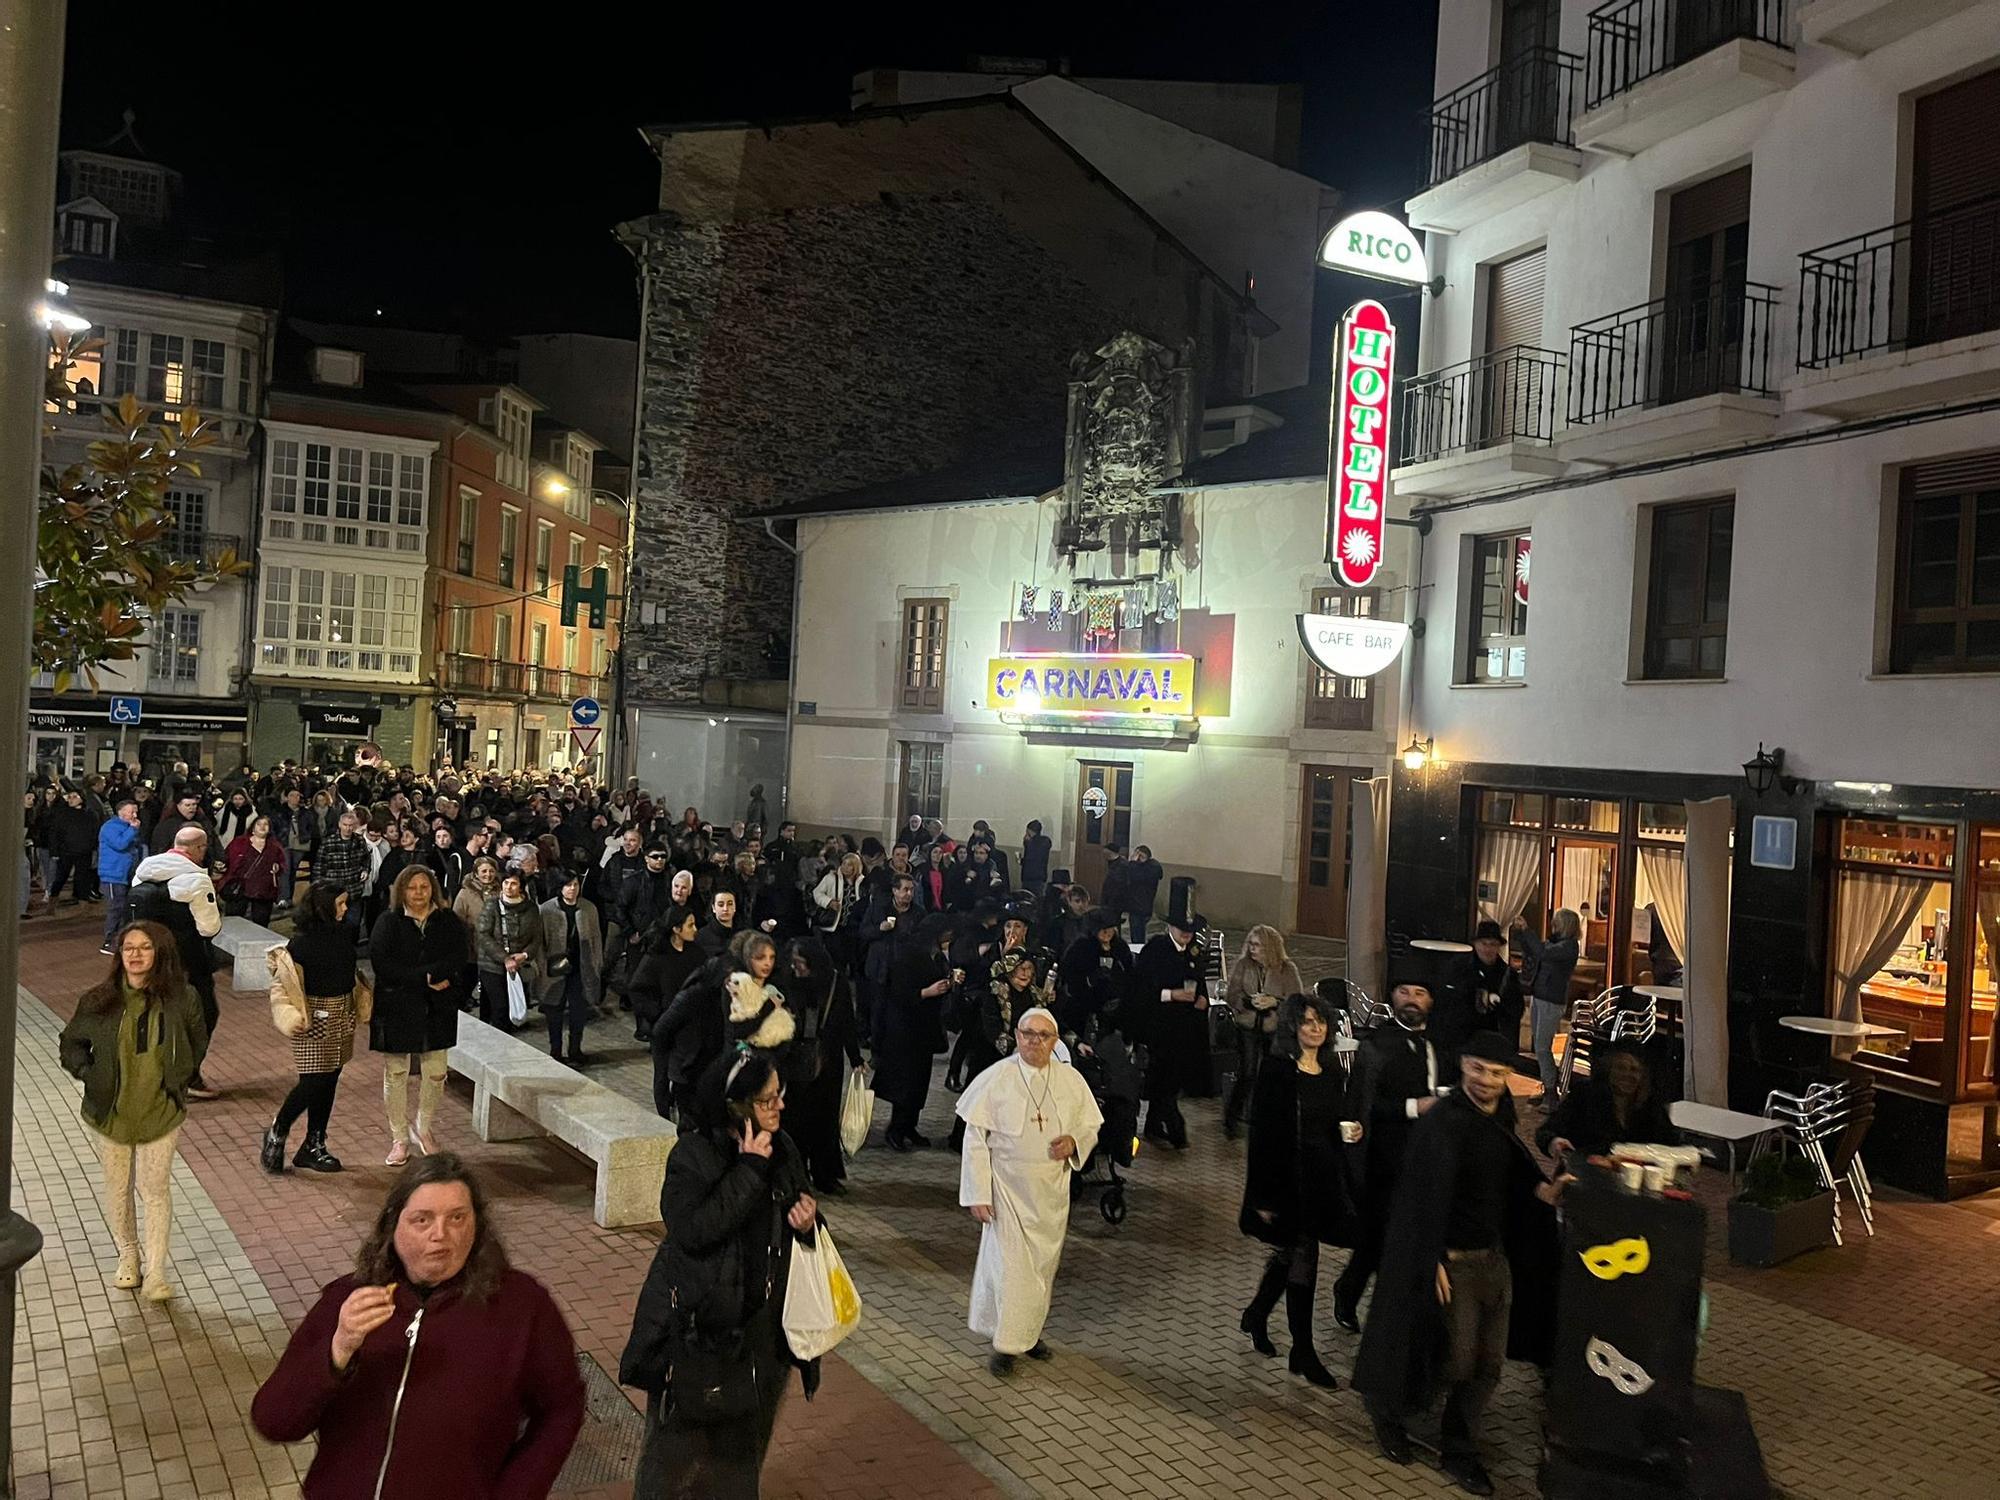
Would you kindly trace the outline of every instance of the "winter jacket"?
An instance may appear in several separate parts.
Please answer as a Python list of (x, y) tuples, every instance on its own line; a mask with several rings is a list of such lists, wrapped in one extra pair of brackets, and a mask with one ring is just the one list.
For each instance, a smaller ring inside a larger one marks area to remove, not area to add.
[(1523, 927), (1515, 929), (1533, 972), (1529, 988), (1533, 998), (1548, 1004), (1567, 1007), (1570, 984), (1579, 956), (1579, 945), (1576, 939), (1543, 940), (1529, 928)]
[(150, 851), (156, 854), (165, 853), (173, 848), (176, 834), (183, 828), (200, 828), (207, 837), (210, 857), (214, 856), (218, 843), (213, 826), (205, 817), (199, 815), (193, 818), (184, 817), (169, 802), (163, 804), (165, 810), (154, 827), (149, 843)]
[(284, 893), (287, 859), (283, 846), (273, 837), (267, 837), (263, 851), (257, 851), (248, 835), (235, 839), (228, 847), (223, 887), (250, 900), (269, 901), (279, 899)]
[(681, 985), (654, 1026), (651, 1043), (654, 1068), (656, 1108), (664, 1115), (668, 1101), (689, 1099), (702, 1070), (723, 1051), (726, 1041), (727, 999), (722, 990), (732, 962), (726, 956), (708, 960)]
[[(125, 1004), (117, 984), (101, 984), (83, 994), (58, 1040), (61, 1067), (84, 1083), (82, 1110), (84, 1119), (95, 1127), (104, 1126), (117, 1102), (119, 1090), (119, 1035)], [(168, 1004), (165, 1011), (165, 1054), (162, 1083), (167, 1094), (185, 1108), (187, 1086), (199, 1071), (209, 1039), (200, 1006), (191, 988), (184, 987)]]
[(1157, 861), (1150, 858), (1142, 862), (1132, 858), (1122, 861), (1119, 866), (1123, 873), (1123, 909), (1129, 912), (1138, 911), (1152, 912), (1155, 906), (1158, 889), (1164, 874), (1163, 866)]
[(372, 869), (367, 841), (358, 834), (344, 838), (339, 835), (337, 821), (329, 824), (324, 837), (315, 852), (315, 877), (317, 881), (332, 882), (348, 893), (351, 901), (361, 900)]
[(334, 1372), (329, 1353), (342, 1302), (361, 1284), (350, 1274), (327, 1284), (252, 1402), (252, 1423), (270, 1442), (295, 1443), (317, 1435), (317, 1449), (302, 1488), (307, 1500), (369, 1500), (375, 1496), (450, 1497), (454, 1500), (541, 1500), (548, 1495), (582, 1425), (587, 1403), (570, 1331), (549, 1293), (527, 1273), (508, 1269), (491, 1297), (477, 1303), (465, 1300), (458, 1282), (445, 1283), (421, 1302), (407, 1284), (395, 1288), (393, 1316), (366, 1338), (344, 1372)]
[[(448, 909), (434, 908), (422, 927), (401, 910), (387, 910), (377, 920), (370, 938), (369, 953), (375, 975), (375, 1001), (370, 1030), (370, 1047), (378, 1052), (396, 1055), (448, 1049), (456, 1043), (460, 981), (470, 956), (470, 944), (464, 927)], [(431, 989), (432, 983), (449, 981), (444, 989)]]
[(1245, 1030), (1259, 1030), (1268, 1035), (1275, 1032), (1277, 1007), (1259, 1011), (1250, 1002), (1259, 994), (1274, 996), (1282, 1000), (1305, 989), (1296, 965), (1288, 959), (1280, 968), (1273, 970), (1247, 957), (1240, 957), (1227, 976), (1223, 996), (1238, 1027)]
[(51, 809), (48, 827), (52, 842), (49, 846), (56, 855), (75, 860), (86, 859), (97, 848), (98, 822), (86, 807), (72, 807), (64, 800)]
[(496, 973), (504, 971), (506, 958), (512, 953), (526, 954), (523, 982), (534, 993), (547, 969), (546, 931), (539, 906), (530, 899), (511, 904), (497, 894), (487, 901), (476, 932), (477, 964), (482, 971)]
[[(568, 918), (559, 898), (542, 903), (539, 910), (543, 934), (544, 968), (540, 1004), (549, 1005), (560, 1003), (566, 986), (568, 961)], [(579, 900), (577, 907), (578, 945), (584, 997), (587, 1003), (596, 1006), (602, 998), (603, 938), (596, 907), (587, 900)]]
[(222, 916), (209, 874), (177, 851), (148, 856), (133, 869), (128, 908), (130, 921), (151, 920), (159, 922), (173, 934), (187, 976), (199, 995), (212, 996), (216, 961), (207, 941), (221, 932)]
[(135, 869), (145, 850), (145, 843), (138, 827), (114, 816), (99, 828), (97, 838), (99, 879), (102, 884), (129, 884)]

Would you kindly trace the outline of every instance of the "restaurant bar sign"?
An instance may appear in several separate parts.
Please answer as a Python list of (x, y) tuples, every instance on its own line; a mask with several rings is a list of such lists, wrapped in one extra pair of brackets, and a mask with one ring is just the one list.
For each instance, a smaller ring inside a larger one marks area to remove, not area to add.
[(1296, 618), (1301, 641), (1312, 660), (1322, 669), (1341, 677), (1358, 678), (1372, 677), (1391, 665), (1401, 653), (1409, 634), (1409, 626), (1403, 622), (1362, 617), (1303, 614)]
[(1006, 714), (1037, 715), (1154, 715), (1184, 719), (1194, 714), (1195, 660), (1190, 655), (1169, 653), (1018, 653), (988, 658), (986, 708)]
[(1369, 585), (1381, 564), (1389, 490), (1388, 465), (1395, 329), (1381, 303), (1365, 299), (1351, 307), (1342, 319), (1339, 337), (1338, 384), (1333, 415), (1329, 471), (1326, 557), (1343, 585), (1356, 589)]

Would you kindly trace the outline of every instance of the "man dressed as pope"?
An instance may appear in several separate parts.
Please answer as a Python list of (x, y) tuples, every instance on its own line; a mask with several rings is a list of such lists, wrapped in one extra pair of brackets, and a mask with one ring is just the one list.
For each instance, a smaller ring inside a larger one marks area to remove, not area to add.
[(1041, 1338), (1068, 1223), (1071, 1173), (1080, 1169), (1095, 1147), (1103, 1119), (1086, 1083), (1071, 1065), (1054, 1060), (1059, 1028), (1051, 1011), (1037, 1006), (1022, 1013), (1016, 1022), (1014, 1054), (985, 1069), (961, 1093), (955, 1110), (965, 1124), (959, 1201), (983, 1227), (970, 1300), (969, 1329), (993, 1342), (989, 1368), (999, 1377), (1012, 1373), (1018, 1355), (1046, 1361), (1052, 1354)]

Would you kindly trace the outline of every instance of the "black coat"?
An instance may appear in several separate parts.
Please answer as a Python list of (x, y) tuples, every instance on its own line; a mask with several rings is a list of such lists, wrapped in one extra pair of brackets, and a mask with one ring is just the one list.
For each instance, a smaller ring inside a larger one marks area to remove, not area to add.
[[(1459, 960), (1440, 987), (1427, 1029), (1440, 1051), (1440, 1066), (1449, 1065), (1455, 1081), (1456, 1059), (1468, 1039), (1479, 1031), (1493, 1031), (1512, 1043), (1518, 1040), (1525, 999), (1519, 976), (1503, 954), (1490, 966), (1481, 965), (1475, 953)], [(1482, 993), (1497, 997), (1497, 1003), (1489, 1010), (1480, 1010), (1477, 997)]]
[(728, 999), (723, 987), (733, 962), (726, 955), (705, 960), (681, 985), (654, 1025), (651, 1041), (656, 1109), (665, 1117), (668, 1104), (689, 1101), (702, 1070), (723, 1051), (727, 1038)]
[[(1350, 1082), (1350, 1118), (1363, 1126), (1363, 1137), (1358, 1149), (1359, 1180), (1373, 1209), (1386, 1212), (1388, 1195), (1400, 1173), (1409, 1136), (1415, 1122), (1408, 1117), (1407, 1101), (1429, 1097), (1430, 1087), (1422, 1047), (1412, 1045), (1429, 1039), (1423, 1034), (1413, 1034), (1389, 1020), (1363, 1035)], [(1449, 1083), (1440, 1055), (1438, 1084)]]
[[(1291, 1246), (1306, 1232), (1325, 1244), (1351, 1245), (1356, 1218), (1348, 1176), (1346, 1150), (1339, 1138), (1339, 1121), (1350, 1117), (1338, 1100), (1325, 1125), (1327, 1138), (1310, 1141), (1303, 1134), (1307, 1124), (1299, 1105), (1299, 1069), (1290, 1057), (1272, 1056), (1259, 1068), (1253, 1090), (1244, 1198), (1238, 1224), (1242, 1232), (1276, 1246)], [(1345, 1092), (1346, 1078), (1328, 1050), (1322, 1079), (1338, 1094)], [(1274, 1215), (1268, 1223), (1259, 1216), (1262, 1211)]]
[(1100, 948), (1094, 932), (1079, 939), (1064, 949), (1058, 967), (1057, 1021), (1063, 1033), (1088, 1039), (1103, 1031), (1122, 1028), (1134, 979), (1134, 963), (1129, 944), (1115, 936), (1108, 952)]
[(697, 932), (695, 940), (698, 947), (711, 959), (723, 957), (730, 943), (738, 933), (746, 929), (744, 916), (739, 902), (739, 915), (735, 927), (723, 928), (711, 917)]
[(941, 1013), (950, 996), (926, 997), (920, 992), (950, 974), (948, 957), (931, 945), (910, 948), (899, 957), (889, 977), (887, 994), (874, 1012), (874, 1087), (879, 1096), (891, 1102), (921, 1101), (929, 1090), (932, 1057), (945, 1046)]
[(1394, 1198), (1373, 1300), (1354, 1368), (1353, 1387), (1393, 1411), (1408, 1412), (1427, 1406), (1444, 1362), (1447, 1339), (1435, 1285), (1436, 1268), (1443, 1262), (1452, 1185), (1471, 1131), (1503, 1131), (1511, 1148), (1503, 1239), (1513, 1283), (1507, 1356), (1544, 1365), (1552, 1359), (1554, 1298), (1560, 1253), (1555, 1212), (1534, 1195), (1545, 1178), (1515, 1131), (1511, 1097), (1503, 1095), (1496, 1115), (1487, 1116), (1455, 1090), (1417, 1122)]
[(824, 971), (790, 979), (786, 988), (797, 1018), (798, 1032), (787, 1060), (788, 1088), (784, 1127), (795, 1139), (816, 1182), (839, 1181), (845, 1174), (839, 1131), (839, 1111), (844, 1081), (850, 1068), (861, 1064), (852, 988), (845, 972), (834, 964)]
[[(1169, 935), (1163, 932), (1149, 939), (1136, 960), (1128, 1007), (1132, 1017), (1124, 1029), (1129, 1039), (1147, 1044), (1152, 1051), (1155, 1067), (1172, 1066), (1181, 1088), (1192, 1087), (1198, 1070), (1205, 1066), (1208, 1049), (1208, 992), (1205, 978), (1200, 974), (1193, 948), (1179, 949)], [(1192, 1004), (1162, 1001), (1161, 991), (1178, 989), (1194, 985), (1198, 999)]]
[[(391, 1055), (443, 1050), (455, 1045), (464, 969), (471, 963), (472, 944), (462, 922), (447, 908), (434, 909), (422, 927), (400, 910), (385, 911), (377, 920), (370, 937), (369, 956), (375, 972), (375, 1003), (370, 1028), (370, 1049)], [(444, 989), (429, 988), (439, 980), (448, 981)]]
[(626, 989), (638, 1018), (656, 1020), (691, 975), (708, 961), (707, 955), (693, 943), (676, 950), (665, 929), (660, 929), (646, 946), (627, 980)]
[(726, 1128), (708, 1128), (683, 1134), (669, 1157), (660, 1199), (664, 1233), (639, 1296), (631, 1333), (620, 1363), (620, 1384), (659, 1392), (670, 1380), (673, 1346), (694, 1331), (706, 1340), (744, 1331), (743, 1358), (785, 1369), (792, 1363), (780, 1325), (794, 1237), (809, 1241), (815, 1231), (796, 1237), (785, 1216), (808, 1185), (802, 1155), (784, 1130), (774, 1133), (770, 1159), (741, 1151)]
[(1535, 1132), (1536, 1145), (1546, 1154), (1556, 1137), (1569, 1140), (1577, 1156), (1603, 1155), (1617, 1143), (1678, 1145), (1681, 1133), (1672, 1124), (1665, 1102), (1650, 1091), (1621, 1125), (1617, 1119), (1609, 1083), (1597, 1076), (1579, 1079)]
[[(861, 919), (857, 933), (863, 956), (863, 976), (878, 987), (887, 985), (896, 961), (919, 946), (919, 931), (925, 915), (914, 903), (908, 912), (896, 913), (889, 896), (880, 896), (870, 902), (866, 913)], [(887, 933), (881, 931), (881, 923), (891, 915), (897, 918), (896, 927)]]

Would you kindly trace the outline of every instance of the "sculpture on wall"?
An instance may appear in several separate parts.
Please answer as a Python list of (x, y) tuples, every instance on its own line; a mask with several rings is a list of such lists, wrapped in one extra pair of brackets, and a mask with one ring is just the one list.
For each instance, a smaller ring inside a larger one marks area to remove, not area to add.
[(1063, 514), (1057, 537), (1058, 550), (1067, 556), (1116, 546), (1130, 552), (1153, 546), (1170, 553), (1179, 541), (1179, 497), (1157, 491), (1180, 477), (1192, 453), (1191, 436), (1194, 411), (1194, 344), (1190, 339), (1178, 353), (1129, 330), (1116, 336), (1093, 354), (1074, 358), (1069, 388)]

